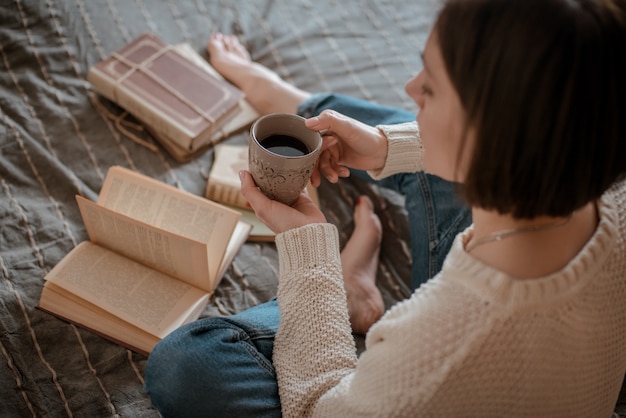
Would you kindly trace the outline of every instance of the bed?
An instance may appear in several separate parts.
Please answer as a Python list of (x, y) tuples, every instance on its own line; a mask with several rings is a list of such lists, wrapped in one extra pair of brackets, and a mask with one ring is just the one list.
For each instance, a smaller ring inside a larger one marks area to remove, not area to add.
[[(87, 238), (75, 200), (76, 193), (95, 200), (109, 166), (124, 166), (202, 196), (213, 160), (213, 149), (189, 162), (180, 164), (159, 147), (155, 152), (129, 139), (110, 119), (86, 78), (88, 68), (143, 32), (152, 32), (169, 44), (186, 43), (205, 56), (204, 45), (212, 31), (237, 34), (250, 51), (253, 59), (277, 71), (281, 77), (309, 91), (334, 91), (414, 111), (416, 107), (404, 92), (404, 82), (420, 68), (419, 56), (438, 4), (436, 0), (157, 0), (3, 0), (0, 5), (0, 302), (0, 417), (45, 416), (101, 417), (106, 416), (159, 417), (142, 388), (146, 358), (93, 334), (36, 309), (46, 273), (74, 247)], [(377, 282), (388, 307), (409, 295), (410, 251), (402, 196), (354, 178), (333, 185), (324, 182), (319, 191), (320, 203), (329, 221), (337, 225), (344, 244), (352, 230), (351, 211), (356, 197), (365, 193), (373, 199), (383, 224), (384, 236)], [(274, 243), (247, 243), (239, 252), (201, 316), (229, 315), (275, 297), (278, 265)], [(244, 131), (229, 138), (227, 143), (246, 144)], [(619, 403), (615, 415), (626, 416), (626, 408)], [(142, 139), (155, 143), (146, 132)]]

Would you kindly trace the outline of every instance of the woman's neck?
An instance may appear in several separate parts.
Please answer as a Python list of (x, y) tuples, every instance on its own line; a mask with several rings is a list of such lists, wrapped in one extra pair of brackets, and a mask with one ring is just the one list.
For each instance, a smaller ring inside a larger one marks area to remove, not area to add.
[(548, 275), (561, 269), (574, 258), (592, 236), (598, 224), (598, 217), (595, 203), (591, 203), (567, 217), (539, 217), (531, 219), (516, 219), (511, 216), (476, 208), (472, 209), (473, 223), (473, 233), (465, 244), (466, 251), (483, 262), (501, 271), (517, 278), (536, 278)]

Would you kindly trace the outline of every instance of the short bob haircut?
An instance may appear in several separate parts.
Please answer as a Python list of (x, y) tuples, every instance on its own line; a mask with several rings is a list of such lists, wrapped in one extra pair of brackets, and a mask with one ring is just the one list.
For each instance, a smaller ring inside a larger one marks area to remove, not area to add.
[(626, 172), (626, 1), (620, 0), (447, 0), (437, 19), (435, 31), (448, 74), (466, 112), (466, 127), (474, 129), (477, 136), (473, 154), (460, 192), (468, 204), (521, 218), (541, 216), (565, 216), (599, 197)]

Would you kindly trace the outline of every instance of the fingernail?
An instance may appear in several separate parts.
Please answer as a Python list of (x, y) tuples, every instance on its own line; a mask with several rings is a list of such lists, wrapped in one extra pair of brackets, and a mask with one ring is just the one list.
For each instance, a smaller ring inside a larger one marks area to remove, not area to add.
[(239, 173), (239, 177), (241, 182), (243, 182), (245, 174), (244, 170), (240, 170)]
[(319, 119), (316, 115), (315, 117), (312, 117), (306, 120), (307, 125), (314, 125), (318, 123), (319, 123)]

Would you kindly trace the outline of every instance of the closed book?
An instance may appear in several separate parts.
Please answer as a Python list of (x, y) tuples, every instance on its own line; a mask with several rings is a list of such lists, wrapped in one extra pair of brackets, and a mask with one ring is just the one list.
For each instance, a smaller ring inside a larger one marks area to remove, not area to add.
[(179, 52), (175, 47), (166, 44), (153, 34), (144, 33), (91, 68), (88, 73), (88, 80), (94, 87), (95, 91), (123, 108), (139, 120), (173, 141), (184, 150), (194, 152), (210, 144), (214, 133), (240, 109), (240, 101), (245, 97), (239, 89), (222, 79), (218, 79)]
[[(191, 151), (180, 146), (177, 141), (169, 137), (148, 124), (144, 126), (150, 133), (174, 159), (180, 162), (187, 162), (204, 153), (214, 145), (224, 140), (234, 134), (240, 132), (251, 125), (259, 116), (258, 112), (249, 104), (245, 98), (242, 98), (238, 104), (237, 109), (231, 118), (214, 130), (210, 140), (206, 144)], [(225, 83), (229, 83), (218, 72), (187, 43), (175, 45), (175, 49), (184, 56), (196, 64), (210, 75)]]

